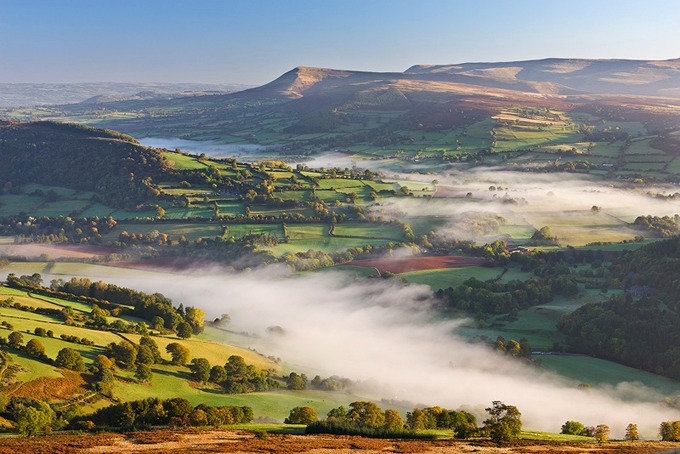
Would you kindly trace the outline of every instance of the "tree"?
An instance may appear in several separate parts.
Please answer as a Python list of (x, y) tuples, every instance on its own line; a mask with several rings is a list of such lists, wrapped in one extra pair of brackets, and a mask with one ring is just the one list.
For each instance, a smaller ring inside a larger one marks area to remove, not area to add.
[(8, 337), (8, 345), (13, 348), (18, 349), (22, 347), (24, 341), (23, 336), (20, 332), (14, 332), (10, 333)]
[(181, 322), (177, 327), (177, 336), (183, 339), (185, 339), (190, 338), (193, 333), (193, 332), (192, 328), (190, 324), (186, 322)]
[(347, 414), (347, 410), (344, 406), (340, 406), (332, 409), (327, 413), (327, 417), (330, 418), (342, 419), (346, 418)]
[(140, 346), (144, 346), (149, 348), (153, 355), (154, 363), (159, 364), (163, 362), (158, 346), (154, 340), (148, 335), (145, 335), (140, 338), (139, 342)]
[(136, 371), (134, 375), (135, 379), (141, 382), (148, 382), (152, 380), (153, 374), (149, 364), (139, 363), (137, 366)]
[(209, 381), (213, 383), (221, 383), (227, 379), (227, 374), (224, 366), (216, 365), (211, 368), (210, 372)]
[(201, 309), (193, 307), (187, 307), (186, 310), (185, 320), (191, 327), (194, 334), (198, 334), (202, 332), (204, 328), (204, 321), (205, 313)]
[(204, 358), (194, 358), (191, 362), (190, 368), (192, 372), (192, 376), (194, 380), (198, 382), (203, 383), (207, 382), (210, 378), (211, 367), (209, 361)]
[(151, 322), (151, 327), (156, 330), (162, 332), (164, 331), (164, 324), (165, 322), (163, 318), (157, 315), (152, 317)]
[(36, 358), (41, 358), (45, 353), (45, 348), (39, 340), (34, 338), (27, 343), (25, 347), (25, 351), (27, 355)]
[(680, 441), (680, 421), (668, 421), (660, 423), (659, 435), (663, 441)]
[(285, 424), (304, 424), (308, 425), (318, 421), (318, 415), (315, 409), (308, 406), (302, 407), (296, 407), (291, 410), (289, 415), (284, 421)]
[(93, 367), (99, 371), (108, 370), (112, 369), (114, 365), (112, 361), (105, 355), (100, 354), (95, 357), (93, 363)]
[(95, 376), (96, 381), (93, 385), (94, 390), (105, 396), (112, 397), (113, 395), (113, 387), (115, 379), (114, 375), (111, 369), (105, 369), (107, 368), (98, 370)]
[(539, 230), (535, 231), (531, 238), (532, 244), (538, 246), (550, 246), (559, 245), (558, 238), (554, 236), (548, 226), (544, 226)]
[(183, 417), (187, 414), (193, 411), (194, 408), (188, 400), (184, 398), (178, 397), (165, 400), (163, 403), (164, 410), (166, 411), (168, 417)]
[(293, 390), (303, 390), (307, 388), (308, 381), (306, 375), (304, 374), (299, 375), (292, 371), (287, 379), (287, 385), (288, 389)]
[(171, 356), (172, 359), (171, 362), (174, 365), (180, 365), (184, 366), (189, 362), (190, 352), (187, 348), (182, 345), (178, 343), (172, 343), (167, 345), (166, 350)]
[(54, 413), (47, 403), (38, 401), (19, 409), (16, 418), (16, 427), (18, 432), (30, 436), (39, 431), (49, 431), (50, 427), (49, 426), (53, 419)]
[(137, 364), (155, 364), (155, 359), (153, 353), (149, 347), (142, 345), (140, 345), (137, 350), (137, 354), (136, 361)]
[(625, 439), (631, 441), (635, 441), (639, 440), (639, 438), (638, 429), (636, 424), (631, 423), (626, 427), (625, 438)]
[(407, 423), (408, 427), (412, 430), (422, 430), (426, 428), (426, 417), (425, 412), (421, 409), (417, 408), (410, 412), (407, 413)]
[(604, 424), (599, 424), (601, 425), (596, 426), (595, 431), (593, 435), (594, 437), (598, 442), (598, 443), (602, 443), (607, 441), (610, 433), (610, 429), (608, 425)]
[(233, 355), (228, 358), (228, 360), (224, 367), (227, 373), (227, 376), (231, 378), (236, 377), (242, 377), (246, 375), (248, 371), (248, 367), (243, 357), (237, 355)]
[(85, 367), (83, 359), (79, 352), (70, 348), (64, 348), (59, 351), (55, 360), (55, 365), (58, 367), (70, 369), (79, 372), (85, 371)]
[(199, 408), (195, 408), (189, 415), (189, 421), (192, 426), (204, 426), (208, 425), (208, 418), (206, 412)]
[(576, 435), (582, 435), (585, 428), (583, 424), (577, 421), (566, 421), (562, 426), (561, 430), (561, 434)]
[(372, 428), (378, 428), (384, 425), (385, 419), (385, 415), (381, 408), (372, 402), (364, 401), (359, 401), (349, 404), (350, 408), (347, 415), (348, 419), (357, 423), (362, 426)]
[(514, 406), (505, 404), (499, 401), (494, 401), (491, 407), (484, 409), (489, 413), (490, 418), (484, 421), (485, 429), (488, 430), (490, 437), (494, 442), (499, 443), (512, 441), (518, 437), (521, 431), (522, 424), (520, 419), (521, 415), (520, 411)]
[(389, 431), (398, 431), (403, 430), (404, 423), (398, 411), (393, 409), (389, 409), (385, 411), (385, 418), (383, 428)]
[(111, 343), (106, 347), (109, 354), (116, 362), (121, 367), (127, 369), (133, 369), (137, 358), (137, 348), (130, 342), (123, 340), (117, 344)]

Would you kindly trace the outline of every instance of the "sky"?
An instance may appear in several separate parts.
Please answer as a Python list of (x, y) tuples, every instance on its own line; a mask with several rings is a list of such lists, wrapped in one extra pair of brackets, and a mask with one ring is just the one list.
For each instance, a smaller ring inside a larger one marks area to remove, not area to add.
[(403, 71), (414, 64), (446, 64), (479, 61), (512, 61), (553, 57), (588, 58), (667, 59), (680, 58), (680, 0), (572, 0), (568, 1), (502, 0), (182, 0), (0, 0), (0, 83), (37, 82), (182, 82), (262, 84), (299, 65), (371, 71)]

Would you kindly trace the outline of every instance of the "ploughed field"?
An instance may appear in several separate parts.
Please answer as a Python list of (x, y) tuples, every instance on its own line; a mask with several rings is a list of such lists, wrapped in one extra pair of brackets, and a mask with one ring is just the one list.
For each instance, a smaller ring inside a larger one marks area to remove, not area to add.
[(475, 266), (479, 266), (485, 263), (485, 259), (480, 257), (476, 257), (445, 255), (438, 255), (436, 256), (393, 257), (389, 257), (374, 259), (368, 259), (356, 260), (347, 264), (353, 266), (370, 267), (378, 269), (381, 273), (386, 272), (397, 274), (408, 272), (450, 268), (459, 268)]

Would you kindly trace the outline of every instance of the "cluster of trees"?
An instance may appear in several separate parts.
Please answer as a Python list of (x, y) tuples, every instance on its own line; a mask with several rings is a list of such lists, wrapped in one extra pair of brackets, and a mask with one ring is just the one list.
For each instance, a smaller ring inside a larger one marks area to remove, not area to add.
[[(68, 307), (61, 309), (38, 307), (24, 305), (14, 300), (13, 296), (0, 301), (0, 307), (11, 307), (17, 310), (36, 313), (61, 319), (68, 325), (73, 325), (75, 322), (75, 318), (79, 318), (79, 316), (75, 315), (72, 309)], [(26, 282), (31, 282), (25, 280), (26, 276), (22, 276), (19, 280)], [(9, 278), (13, 278), (12, 274)], [(26, 288), (25, 284), (23, 287)]]
[(532, 235), (530, 243), (536, 246), (555, 246), (559, 245), (559, 241), (557, 237), (553, 235), (549, 227), (545, 226), (538, 230)]
[[(99, 329), (110, 329), (115, 331), (144, 334), (148, 333), (148, 326), (160, 332), (175, 332), (180, 338), (188, 338), (203, 331), (205, 314), (201, 309), (194, 307), (183, 307), (182, 303), (175, 309), (171, 300), (160, 293), (148, 294), (131, 289), (110, 284), (100, 281), (94, 282), (86, 278), (73, 278), (68, 281), (57, 279), (51, 281), (50, 288), (42, 287), (42, 276), (37, 273), (30, 276), (24, 275), (18, 277), (12, 273), (7, 276), (7, 284), (12, 287), (28, 290), (35, 293), (83, 302), (92, 306), (92, 311), (88, 319), (76, 314), (70, 307), (61, 310), (46, 308), (35, 308), (23, 306), (19, 309), (55, 316), (63, 319), (68, 326), (84, 321), (88, 326)], [(137, 323), (126, 323), (119, 319), (110, 324), (105, 317), (131, 314), (149, 321), (149, 325), (143, 322)], [(126, 306), (133, 306), (131, 312)], [(6, 299), (0, 304), (8, 304)]]
[(128, 233), (126, 230), (120, 233), (117, 241), (114, 245), (118, 247), (127, 247), (137, 245), (152, 245), (156, 246), (163, 245), (169, 245), (173, 243), (166, 233), (162, 233), (158, 230), (153, 230), (148, 233)]
[(478, 433), (476, 418), (471, 413), (464, 411), (449, 410), (439, 407), (429, 407), (431, 408), (419, 409), (417, 408), (412, 411), (407, 413), (406, 420), (407, 427), (412, 430), (435, 429), (446, 429), (453, 430), (455, 438), (468, 438)]
[(493, 346), (494, 350), (504, 353), (513, 357), (516, 357), (528, 359), (531, 357), (532, 350), (532, 346), (526, 338), (522, 338), (518, 341), (511, 339), (506, 341), (504, 337), (498, 336)]
[(102, 235), (107, 233), (116, 226), (116, 222), (111, 216), (102, 218), (96, 217), (73, 218), (66, 216), (44, 217), (20, 216), (14, 216), (7, 218), (0, 219), (0, 234), (15, 236), (15, 240), (19, 243), (42, 243), (69, 242), (73, 243), (92, 242), (98, 243), (102, 241)]
[(72, 419), (70, 426), (75, 429), (118, 428), (125, 430), (135, 430), (146, 429), (156, 426), (212, 426), (217, 427), (228, 424), (250, 423), (253, 419), (253, 412), (251, 407), (243, 406), (211, 406), (203, 404), (194, 407), (188, 400), (179, 397), (163, 400), (156, 398), (151, 398), (113, 405), (100, 409), (93, 414)]
[(476, 418), (470, 412), (449, 410), (439, 407), (433, 407), (421, 409), (417, 408), (407, 413), (406, 422), (395, 409), (384, 410), (372, 402), (358, 401), (350, 404), (348, 409), (342, 406), (332, 409), (324, 420), (318, 420), (318, 414), (310, 407), (296, 407), (291, 412), (285, 423), (308, 424), (306, 433), (329, 433), (347, 435), (358, 435), (380, 437), (422, 437), (416, 432), (426, 429), (442, 429), (453, 430), (455, 438), (466, 438), (474, 436), (488, 436), (497, 443), (507, 442), (516, 439), (521, 431), (521, 412), (515, 407), (496, 400), (486, 411), (489, 415), (482, 428), (477, 427)]
[(73, 278), (68, 281), (53, 280), (51, 288), (57, 291), (73, 295), (90, 297), (96, 300), (106, 301), (121, 306), (133, 306), (132, 314), (149, 321), (154, 329), (168, 330), (191, 335), (201, 333), (204, 327), (204, 313), (201, 309), (194, 307), (184, 307), (180, 304), (177, 308), (173, 307), (171, 300), (160, 293), (148, 294), (131, 289), (100, 281), (94, 282), (86, 278)]
[[(324, 420), (308, 423), (305, 433), (328, 433), (344, 435), (357, 435), (377, 437), (403, 437), (416, 436), (415, 432), (407, 430), (404, 425), (404, 421), (396, 410), (390, 409), (385, 411), (373, 402), (363, 401), (357, 401), (350, 404), (348, 409), (342, 406), (332, 409)], [(292, 410), (287, 420), (291, 424), (301, 414), (305, 414), (300, 408)]]
[(546, 266), (535, 271), (538, 277), (524, 281), (515, 280), (505, 283), (495, 280), (481, 281), (475, 278), (470, 278), (455, 288), (451, 287), (438, 290), (437, 294), (444, 302), (444, 308), (450, 310), (459, 310), (476, 313), (492, 314), (515, 313), (521, 309), (550, 302), (555, 294), (569, 296), (578, 294), (578, 286), (567, 266)]
[(680, 238), (673, 238), (644, 246), (634, 252), (621, 255), (610, 268), (611, 273), (618, 278), (624, 288), (639, 287), (655, 290), (637, 300), (630, 292), (620, 295), (614, 295), (606, 302), (598, 305), (588, 304), (568, 315), (558, 324), (558, 328), (568, 336), (570, 350), (577, 352), (598, 356), (676, 379), (680, 378), (680, 301), (680, 282), (676, 279), (680, 272)]
[[(599, 443), (606, 442), (611, 432), (610, 427), (605, 424), (601, 424), (596, 426), (584, 426), (581, 422), (575, 421), (567, 421), (562, 425), (560, 433), (570, 435), (579, 435), (581, 436), (594, 437)], [(634, 441), (639, 440), (638, 428), (636, 424), (630, 423), (626, 428), (624, 438), (629, 441)]]
[(32, 338), (24, 344), (25, 340), (23, 334), (17, 331), (12, 331), (7, 338), (0, 337), (0, 345), (14, 349), (23, 351), (26, 355), (37, 360), (60, 367), (82, 372), (86, 370), (82, 357), (78, 351), (70, 348), (62, 348), (58, 353), (54, 361), (46, 355), (46, 351), (42, 342), (37, 338)]
[(608, 302), (597, 304), (587, 304), (568, 315), (558, 324), (558, 329), (568, 336), (570, 350), (575, 352), (593, 355), (680, 380), (680, 314), (670, 310), (657, 299), (649, 297), (636, 301), (629, 294), (612, 296)]
[(660, 424), (659, 431), (659, 435), (663, 441), (667, 441), (680, 442), (680, 421), (665, 421)]
[(335, 375), (327, 378), (322, 378), (317, 374), (310, 382), (305, 374), (297, 374), (296, 372), (292, 372), (285, 379), (288, 389), (295, 390), (313, 389), (327, 391), (338, 391), (350, 388), (354, 382), (348, 378), (340, 377)]
[(29, 436), (40, 432), (51, 433), (54, 428), (62, 428), (66, 423), (63, 419), (59, 418), (53, 409), (45, 402), (30, 398), (25, 398), (15, 397), (9, 398), (4, 394), (0, 396), (0, 416), (14, 423), (15, 429), (18, 433)]
[(676, 215), (672, 217), (668, 216), (658, 217), (660, 216), (638, 216), (633, 223), (635, 227), (655, 232), (662, 237), (670, 237), (680, 233), (680, 215)]
[(204, 358), (194, 358), (189, 366), (191, 370), (192, 379), (200, 383), (205, 383), (209, 382), (220, 386), (227, 393), (232, 394), (267, 391), (279, 387), (279, 382), (270, 376), (270, 371), (264, 371), (252, 365), (248, 365), (242, 357), (237, 355), (232, 355), (224, 365), (217, 365), (211, 366), (209, 361)]

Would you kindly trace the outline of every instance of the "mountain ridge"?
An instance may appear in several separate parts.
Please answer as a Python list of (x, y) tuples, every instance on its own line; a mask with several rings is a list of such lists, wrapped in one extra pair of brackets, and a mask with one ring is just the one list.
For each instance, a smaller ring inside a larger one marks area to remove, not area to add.
[(619, 94), (649, 96), (680, 97), (680, 58), (664, 60), (602, 59), (559, 58), (546, 58), (538, 60), (499, 62), (479, 62), (437, 65), (414, 65), (402, 72), (375, 72), (304, 66), (295, 67), (265, 85), (233, 94), (260, 93), (270, 90), (278, 91), (279, 96), (298, 98), (305, 94), (373, 81), (399, 80), (459, 83), (551, 95), (594, 94)]

